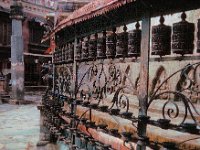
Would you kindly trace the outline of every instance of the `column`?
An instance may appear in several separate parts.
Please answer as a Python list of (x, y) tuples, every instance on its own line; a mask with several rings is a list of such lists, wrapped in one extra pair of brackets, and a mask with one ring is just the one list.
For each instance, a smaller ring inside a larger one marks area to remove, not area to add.
[(146, 144), (148, 141), (147, 133), (146, 133), (148, 117), (147, 114), (148, 93), (149, 79), (149, 60), (150, 42), (150, 23), (151, 19), (150, 16), (150, 12), (148, 9), (144, 14), (142, 21), (142, 32), (141, 49), (140, 74), (140, 78), (139, 97), (139, 105), (140, 109), (139, 110), (139, 114), (138, 119), (139, 117), (138, 126), (138, 133), (139, 139), (137, 143), (137, 147), (136, 150), (146, 150)]
[(12, 90), (12, 99), (18, 101), (20, 101), (24, 99), (24, 64), (23, 45), (22, 26), (22, 21), (24, 17), (23, 16), (22, 6), (19, 0), (13, 0), (13, 2), (11, 6), (10, 18), (12, 19), (12, 26), (11, 45), (11, 72)]

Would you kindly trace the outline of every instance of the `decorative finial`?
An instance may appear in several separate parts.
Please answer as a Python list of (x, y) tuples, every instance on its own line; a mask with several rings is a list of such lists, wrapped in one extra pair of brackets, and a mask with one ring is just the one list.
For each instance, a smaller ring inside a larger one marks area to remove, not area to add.
[(127, 27), (124, 23), (123, 31), (126, 32), (127, 31)]
[(116, 27), (113, 27), (112, 30), (114, 34), (116, 31)]
[(87, 38), (87, 40), (90, 40), (90, 35), (88, 35)]
[(160, 21), (159, 19), (161, 25), (163, 25), (165, 20), (162, 14), (160, 17)]
[(107, 35), (106, 30), (102, 30), (104, 31), (101, 33), (103, 33), (103, 37), (106, 37), (106, 33)]
[(182, 22), (183, 20), (184, 22), (187, 17), (186, 13), (184, 11), (181, 15)]
[(139, 21), (137, 21), (137, 23), (135, 25), (136, 29), (138, 30), (140, 27)]
[(20, 0), (13, 0), (12, 3), (12, 5), (10, 7), (11, 11), (10, 9), (10, 18), (13, 19), (22, 20), (24, 18), (23, 9), (22, 5)]
[(95, 39), (99, 38), (98, 37), (98, 33), (95, 33)]

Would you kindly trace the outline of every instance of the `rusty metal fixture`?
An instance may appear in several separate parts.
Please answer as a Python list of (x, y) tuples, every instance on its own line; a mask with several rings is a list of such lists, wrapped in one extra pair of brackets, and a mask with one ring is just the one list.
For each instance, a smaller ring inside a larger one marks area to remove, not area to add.
[(175, 23), (173, 25), (172, 45), (172, 49), (173, 53), (184, 55), (185, 54), (191, 54), (193, 53), (194, 45), (193, 43), (194, 39), (194, 23), (190, 23), (185, 20), (186, 19), (186, 15), (184, 11), (181, 16), (182, 20), (181, 22)]
[(131, 132), (125, 132), (127, 131), (121, 133), (126, 140), (128, 141), (132, 140), (133, 133)]
[(132, 112), (122, 112), (120, 115), (125, 118), (127, 119), (131, 119), (133, 114)]
[(109, 58), (114, 58), (116, 53), (116, 35), (115, 31), (116, 33), (116, 28), (113, 28), (113, 33), (112, 34), (107, 36), (106, 41), (106, 56)]
[(112, 148), (111, 145), (109, 145), (105, 144), (107, 145), (102, 145), (102, 148), (105, 150), (110, 150)]
[(83, 102), (83, 100), (76, 100), (75, 103), (76, 101), (76, 105), (81, 105)]
[(150, 116), (140, 115), (138, 117), (138, 122), (141, 122), (148, 123), (150, 119)]
[(97, 52), (97, 42), (98, 34), (95, 34), (95, 38), (94, 39), (90, 39), (89, 41), (88, 50), (88, 58), (93, 60), (94, 59), (96, 58)]
[(76, 61), (80, 61), (81, 59), (81, 55), (82, 43), (82, 39), (79, 39), (76, 46), (76, 50), (75, 59)]
[(176, 148), (176, 143), (170, 142), (164, 142), (163, 144), (163, 148), (160, 150), (178, 150), (177, 146)]
[(172, 120), (166, 119), (159, 119), (157, 120), (159, 127), (161, 127), (163, 129), (169, 129), (170, 127), (170, 121)]
[(164, 23), (165, 19), (164, 19), (163, 15), (161, 15), (160, 20), (160, 24), (156, 26), (153, 26), (152, 29), (152, 53), (150, 54), (155, 55), (163, 56), (166, 55), (170, 55), (171, 49), (171, 28), (170, 26), (166, 26)]
[(119, 109), (115, 108), (117, 109), (112, 109), (110, 110), (110, 114), (115, 115), (119, 115), (120, 109)]
[(88, 128), (96, 128), (97, 126), (96, 127), (95, 122), (91, 121), (87, 121), (85, 126)]
[(82, 103), (82, 106), (87, 107), (89, 107), (87, 106), (91, 103), (88, 101), (86, 101)]
[(199, 133), (199, 129), (197, 129), (197, 124), (195, 123), (185, 123), (181, 124), (181, 126), (182, 127), (184, 131), (191, 133), (198, 134)]
[(106, 58), (106, 31), (103, 31), (103, 37), (97, 39), (97, 58), (104, 59), (102, 58)]
[(90, 104), (89, 103), (89, 107), (93, 109), (98, 109), (98, 104), (94, 103)]
[(140, 27), (140, 25), (138, 21), (135, 26), (136, 28), (135, 30), (129, 31), (128, 36), (128, 56), (132, 57), (136, 57), (140, 56), (141, 46), (141, 30), (139, 29)]
[(198, 40), (197, 38), (197, 52), (200, 53), (200, 19), (198, 19), (198, 24), (197, 25), (198, 29), (197, 36)]
[(86, 118), (81, 118), (80, 120), (84, 125), (86, 123), (88, 119)]
[(128, 46), (128, 33), (126, 32), (127, 30), (127, 28), (125, 24), (123, 30), (125, 32), (119, 33), (118, 32), (117, 37), (116, 50), (116, 57), (125, 57), (127, 56)]
[(69, 62), (73, 62), (74, 58), (74, 44), (73, 43), (69, 43), (68, 50), (68, 60), (67, 61)]
[(106, 124), (99, 124), (97, 125), (100, 129), (107, 130), (105, 129), (109, 126)]
[(118, 129), (116, 129), (112, 128), (114, 129), (109, 129), (110, 134), (116, 137), (121, 137), (120, 133), (119, 133)]
[(108, 106), (104, 105), (100, 106), (99, 107), (100, 111), (105, 112), (109, 111), (108, 110)]
[(88, 36), (87, 39), (83, 40), (82, 45), (82, 55), (81, 53), (82, 57), (82, 60), (88, 60), (88, 54), (89, 56), (88, 51), (89, 44), (90, 36)]

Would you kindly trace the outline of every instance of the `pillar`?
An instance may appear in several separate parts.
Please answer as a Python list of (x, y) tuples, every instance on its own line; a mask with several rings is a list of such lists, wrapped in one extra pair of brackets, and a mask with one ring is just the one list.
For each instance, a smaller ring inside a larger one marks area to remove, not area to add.
[(137, 143), (137, 147), (136, 150), (146, 150), (146, 146), (148, 142), (147, 131), (146, 133), (147, 126), (147, 122), (149, 118), (148, 119), (147, 112), (148, 95), (149, 79), (149, 60), (150, 42), (150, 23), (151, 19), (150, 16), (150, 12), (147, 8), (147, 10), (144, 14), (142, 21), (142, 32), (141, 49), (140, 74), (140, 78), (139, 97), (139, 104), (140, 110), (139, 108), (138, 123), (138, 133), (139, 139)]
[(13, 0), (13, 2), (11, 6), (10, 18), (12, 19), (12, 26), (11, 45), (11, 72), (12, 90), (12, 99), (18, 101), (23, 100), (24, 98), (24, 64), (23, 45), (22, 26), (22, 21), (24, 17), (23, 16), (22, 6), (19, 0)]

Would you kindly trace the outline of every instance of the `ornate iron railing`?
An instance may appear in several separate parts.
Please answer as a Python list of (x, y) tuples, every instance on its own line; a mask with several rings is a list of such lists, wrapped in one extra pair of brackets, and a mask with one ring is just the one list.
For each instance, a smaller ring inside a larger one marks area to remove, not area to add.
[[(117, 149), (112, 145), (106, 145), (94, 135), (103, 133), (109, 136), (123, 140), (123, 147), (129, 149), (135, 149), (134, 142), (138, 150), (141, 149), (151, 148), (156, 150), (162, 148), (172, 150), (186, 148), (183, 145), (190, 141), (199, 139), (200, 132), (200, 127), (199, 123), (200, 113), (198, 110), (198, 106), (200, 95), (200, 63), (197, 59), (195, 62), (175, 71), (168, 76), (165, 69), (160, 61), (160, 67), (156, 73), (156, 76), (151, 82), (149, 72), (149, 64), (151, 63), (149, 59), (149, 48), (144, 46), (145, 40), (145, 31), (148, 35), (150, 31), (148, 20), (142, 20), (147, 25), (143, 27), (142, 40), (143, 48), (147, 48), (148, 52), (142, 50), (140, 59), (126, 58), (129, 53), (123, 55), (121, 50), (127, 48), (127, 45), (120, 47), (119, 43), (125, 40), (120, 34), (115, 34), (116, 30), (114, 27), (111, 35), (107, 35), (107, 45), (99, 47), (107, 47), (106, 54), (109, 59), (99, 59), (96, 55), (94, 43), (98, 44), (97, 33), (90, 43), (90, 36), (85, 40), (75, 38), (74, 45), (74, 62), (66, 60), (67, 49), (65, 49), (62, 42), (62, 50), (56, 51), (54, 66), (55, 66), (54, 80), (55, 80), (53, 95), (46, 95), (43, 102), (44, 106), (44, 113), (46, 117), (46, 125), (50, 132), (52, 142), (59, 142), (63, 144), (67, 144), (73, 149)], [(167, 40), (170, 40), (169, 35), (172, 29), (164, 24), (163, 16), (161, 16), (160, 25), (154, 26), (153, 55), (158, 54), (162, 56), (170, 54), (168, 50), (165, 54), (164, 50), (169, 47), (170, 41), (163, 41), (163, 35), (162, 31), (167, 31)], [(191, 53), (191, 49), (184, 51), (185, 41), (181, 37), (175, 36), (183, 30), (188, 32), (190, 36), (194, 34), (192, 29), (191, 31), (184, 28), (193, 25), (185, 22), (186, 17), (184, 12), (181, 17), (182, 21), (178, 24), (173, 25), (177, 33), (173, 33), (173, 46), (176, 52), (183, 55), (189, 52)], [(155, 134), (156, 138), (151, 136), (150, 129), (159, 128), (162, 130), (171, 130), (178, 134), (185, 133), (192, 136), (185, 140), (178, 139), (170, 140), (165, 137), (160, 141), (159, 136)], [(118, 52), (116, 55), (112, 48), (118, 40)], [(156, 46), (161, 43), (167, 47), (162, 48)], [(141, 66), (139, 71), (135, 71), (138, 65)], [(139, 42), (141, 32), (138, 32), (139, 39), (135, 40)], [(76, 57), (76, 50), (77, 50), (80, 57)], [(103, 36), (105, 41), (106, 35), (105, 30)], [(131, 41), (129, 44), (139, 45)], [(87, 41), (90, 44), (88, 52)], [(175, 81), (173, 88), (170, 84)], [(83, 44), (84, 51), (80, 50)], [(162, 61), (164, 57), (152, 60), (158, 59)], [(127, 127), (121, 123), (127, 123)], [(73, 41), (68, 41), (71, 45)], [(106, 118), (102, 115), (110, 116)], [(148, 27), (147, 32), (144, 28)], [(114, 123), (111, 127), (110, 122)], [(140, 51), (137, 46), (137, 52)], [(180, 43), (183, 44), (181, 49)], [(126, 26), (124, 31), (126, 34)], [(158, 35), (161, 31), (162, 35)], [(190, 37), (190, 41), (194, 40)], [(128, 47), (134, 48), (132, 45)], [(70, 60), (72, 55), (70, 52)], [(80, 56), (84, 56), (83, 60)], [(140, 54), (137, 53), (137, 58)], [(137, 65), (132, 66), (133, 63)]]

